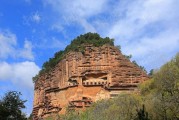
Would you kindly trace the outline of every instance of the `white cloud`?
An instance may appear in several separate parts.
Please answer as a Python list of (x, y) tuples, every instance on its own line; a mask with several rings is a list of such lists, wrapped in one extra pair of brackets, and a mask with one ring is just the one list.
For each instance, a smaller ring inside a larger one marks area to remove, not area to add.
[[(1, 68), (0, 66), (0, 71), (1, 75), (0, 73), (0, 79), (3, 80), (8, 79), (6, 78), (10, 77), (12, 69), (11, 71), (11, 67), (8, 63), (4, 62), (3, 63), (1, 62), (0, 64)], [(9, 72), (7, 75), (7, 70)]]
[(51, 30), (54, 30), (60, 32), (64, 31), (64, 28), (60, 23), (56, 22), (58, 23), (52, 25), (51, 28)]
[[(115, 37), (122, 36), (119, 38), (126, 38), (128, 39), (135, 36), (135, 34), (142, 34), (142, 30), (146, 28), (146, 25), (156, 22), (165, 22), (164, 24), (173, 21), (175, 17), (179, 17), (175, 12), (177, 9), (175, 4), (177, 4), (176, 2), (178, 1), (174, 0), (164, 0), (166, 1), (160, 0), (150, 0), (142, 1), (138, 0), (134, 2), (133, 2), (130, 4), (128, 4), (126, 12), (126, 16), (120, 19), (114, 24), (113, 25), (112, 30), (110, 30), (109, 35)], [(120, 12), (122, 11), (117, 11)], [(117, 12), (116, 14), (118, 14)]]
[(33, 22), (34, 23), (38, 23), (37, 24), (41, 22), (42, 18), (38, 11), (34, 12), (33, 12), (28, 16), (25, 15), (21, 18), (23, 18), (23, 24), (26, 25), (31, 26)]
[(58, 0), (45, 0), (43, 4), (50, 5), (54, 8), (53, 9), (60, 13), (64, 12), (64, 16), (66, 13), (66, 16), (71, 15), (68, 17), (83, 17), (85, 18), (90, 17), (96, 15), (100, 13), (104, 10), (106, 3), (107, 5), (107, 0), (97, 0), (99, 1), (93, 0), (85, 0), (87, 1), (79, 0), (72, 0), (74, 1), (68, 0), (64, 1)]
[(25, 39), (24, 46), (23, 48), (18, 48), (17, 45), (17, 39), (16, 35), (7, 30), (5, 31), (0, 31), (0, 59), (7, 59), (8, 57), (17, 58), (22, 58), (30, 60), (33, 60), (34, 58), (32, 51), (32, 45), (30, 41), (26, 40)]
[(123, 50), (123, 51), (128, 54), (132, 54), (134, 57), (134, 59), (138, 60), (138, 62), (142, 65), (146, 66), (148, 69), (149, 70), (153, 68), (158, 68), (163, 64), (170, 60), (174, 55), (175, 57), (176, 52), (179, 52), (179, 47), (178, 49), (179, 43), (179, 30), (173, 30), (169, 29), (160, 33), (156, 36), (151, 38), (147, 37), (143, 37), (138, 40), (138, 42), (135, 42), (131, 44), (127, 43)]
[(125, 38), (130, 38), (135, 36), (135, 34), (140, 35), (138, 34), (143, 34), (143, 30), (146, 29), (146, 26), (156, 22), (160, 22), (158, 24), (161, 22), (164, 26), (171, 27), (172, 22), (176, 23), (176, 18), (179, 18), (179, 15), (175, 12), (179, 9), (178, 8), (176, 5), (178, 2), (175, 0), (164, 0), (166, 1), (160, 0), (150, 0), (142, 1), (138, 0), (130, 4), (128, 4), (125, 17), (121, 18), (115, 23), (110, 31), (109, 35), (114, 37), (115, 36), (117, 37), (121, 35), (122, 36)]
[(36, 12), (31, 16), (31, 20), (36, 23), (39, 23), (41, 20), (41, 18), (38, 12)]
[[(148, 67), (148, 70), (152, 68), (158, 67), (167, 61), (179, 51), (178, 47), (179, 45), (179, 31), (178, 26), (179, 28), (179, 23), (176, 21), (179, 19), (179, 15), (175, 12), (179, 10), (177, 5), (179, 4), (178, 0), (148, 0), (144, 1), (138, 0), (137, 1), (127, 4), (124, 16), (120, 18), (115, 22), (113, 22), (111, 29), (109, 28), (108, 36), (112, 37), (116, 39), (116, 44), (121, 44), (122, 46), (122, 50), (127, 54), (132, 54), (137, 61), (141, 64)], [(121, 10), (119, 11), (118, 12), (117, 9), (115, 14), (120, 14)]]
[(87, 20), (91, 17), (99, 14), (104, 10), (106, 5), (107, 5), (107, 0), (85, 0), (87, 1), (79, 0), (72, 0), (74, 1), (69, 0), (65, 1), (57, 0), (45, 0), (44, 3), (46, 6), (48, 5), (52, 6), (53, 10), (54, 10), (59, 13), (55, 15), (59, 16), (57, 17), (57, 21), (58, 20), (60, 19), (58, 17), (62, 17), (63, 20), (63, 23), (61, 23), (62, 21), (60, 21), (60, 24), (58, 22), (57, 25), (60, 25), (60, 28), (62, 24), (64, 25), (69, 25), (74, 22), (78, 24), (83, 27), (85, 32), (90, 32), (88, 31), (95, 32), (96, 32), (96, 28), (95, 30), (94, 26)]
[(28, 60), (33, 60), (34, 58), (34, 56), (32, 52), (32, 43), (30, 41), (26, 40), (25, 40), (24, 44), (24, 48), (19, 52), (19, 56), (23, 58), (30, 59)]
[(10, 55), (12, 55), (13, 57), (14, 53), (14, 45), (15, 47), (17, 43), (16, 40), (16, 35), (12, 33), (8, 32), (10, 31), (6, 31), (4, 32), (0, 31), (0, 58), (6, 58)]
[(32, 77), (33, 77), (37, 74), (40, 69), (34, 62), (25, 61), (25, 62), (16, 63), (10, 64), (6, 62), (0, 62), (0, 80), (4, 80), (3, 81), (7, 80), (18, 86), (22, 89), (27, 88), (25, 89), (33, 90), (33, 88)]
[(85, 32), (96, 32), (96, 31), (95, 27), (88, 22), (86, 21), (88, 20), (82, 19), (81, 19), (78, 21), (80, 25), (81, 24), (83, 27)]

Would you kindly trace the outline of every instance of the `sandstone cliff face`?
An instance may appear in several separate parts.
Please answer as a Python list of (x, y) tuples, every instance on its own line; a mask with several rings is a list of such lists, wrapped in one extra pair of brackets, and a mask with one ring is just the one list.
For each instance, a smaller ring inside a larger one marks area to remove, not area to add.
[(34, 119), (38, 119), (39, 117), (43, 117), (47, 116), (52, 113), (64, 113), (67, 106), (70, 109), (84, 109), (85, 107), (89, 107), (91, 103), (101, 99), (106, 99), (114, 97), (124, 91), (129, 92), (137, 90), (137, 84), (144, 81), (148, 79), (148, 77), (145, 72), (142, 71), (139, 67), (132, 63), (123, 55), (121, 53), (116, 47), (107, 45), (103, 45), (102, 47), (95, 47), (87, 45), (83, 54), (80, 52), (71, 52), (66, 55), (63, 60), (60, 61), (52, 71), (41, 76), (38, 79), (35, 83), (34, 102), (34, 106), (33, 111)]

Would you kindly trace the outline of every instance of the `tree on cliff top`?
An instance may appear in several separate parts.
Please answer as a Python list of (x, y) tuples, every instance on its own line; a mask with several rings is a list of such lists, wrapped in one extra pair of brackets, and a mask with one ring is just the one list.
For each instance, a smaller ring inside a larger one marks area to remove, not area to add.
[[(51, 58), (43, 64), (42, 69), (39, 73), (40, 74), (46, 73), (50, 71), (51, 69), (55, 67), (58, 62), (63, 59), (63, 58), (68, 52), (73, 51), (78, 52), (82, 52), (83, 54), (84, 50), (84, 45), (89, 44), (94, 46), (97, 47), (101, 46), (105, 44), (110, 44), (108, 45), (114, 46), (114, 39), (110, 39), (109, 37), (102, 38), (99, 34), (95, 33), (88, 32), (90, 33), (87, 33), (83, 35), (81, 35), (71, 41), (71, 44), (66, 47), (64, 51), (60, 51), (56, 52), (53, 58)], [(37, 78), (38, 80), (38, 76), (37, 74), (34, 78), (33, 76), (33, 80), (34, 82)]]

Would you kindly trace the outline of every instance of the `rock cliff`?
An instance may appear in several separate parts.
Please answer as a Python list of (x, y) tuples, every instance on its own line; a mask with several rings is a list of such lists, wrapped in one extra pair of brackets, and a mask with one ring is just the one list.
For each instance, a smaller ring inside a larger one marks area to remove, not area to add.
[(94, 102), (101, 99), (105, 99), (112, 98), (116, 96), (122, 92), (126, 92), (137, 91), (137, 85), (142, 82), (148, 79), (147, 74), (123, 55), (122, 54), (119, 49), (113, 46), (108, 45), (104, 45), (100, 47), (95, 47), (91, 45), (86, 45), (84, 48), (84, 53), (78, 52), (70, 52), (64, 56), (64, 57), (51, 71), (40, 76), (36, 82), (35, 81), (34, 104), (33, 111), (34, 119), (37, 119), (41, 117), (45, 117), (53, 113), (64, 113), (67, 107), (70, 109), (84, 109), (90, 106)]

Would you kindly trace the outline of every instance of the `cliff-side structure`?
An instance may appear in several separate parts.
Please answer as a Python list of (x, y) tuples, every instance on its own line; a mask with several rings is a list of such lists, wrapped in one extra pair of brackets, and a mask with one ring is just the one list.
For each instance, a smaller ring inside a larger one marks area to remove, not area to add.
[(47, 117), (51, 114), (56, 113), (62, 114), (65, 113), (67, 107), (70, 109), (84, 109), (90, 106), (94, 102), (103, 99), (107, 99), (112, 98), (116, 96), (122, 92), (133, 92), (137, 91), (137, 85), (142, 82), (148, 79), (147, 74), (136, 65), (129, 60), (129, 59), (125, 57), (117, 47), (109, 45), (104, 45), (99, 47), (95, 47), (92, 45), (85, 45), (84, 52), (74, 52), (72, 51), (67, 53), (63, 58), (50, 72), (40, 75), (35, 83), (34, 94), (34, 98), (33, 115), (35, 120), (41, 118)]

